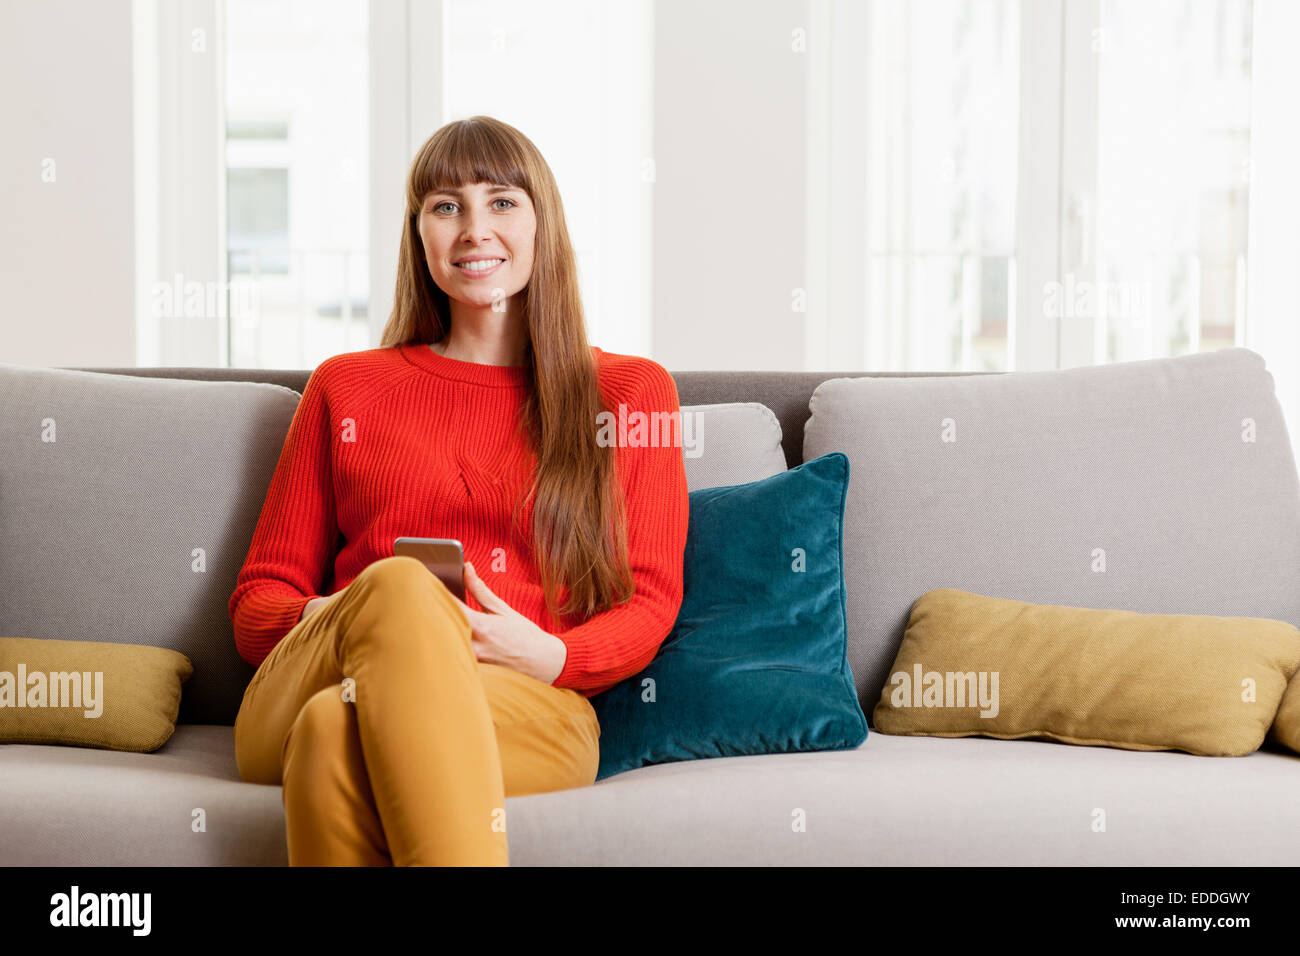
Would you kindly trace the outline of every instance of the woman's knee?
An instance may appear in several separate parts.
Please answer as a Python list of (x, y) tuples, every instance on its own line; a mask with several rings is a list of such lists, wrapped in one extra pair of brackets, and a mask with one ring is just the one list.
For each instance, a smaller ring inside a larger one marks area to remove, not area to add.
[(432, 595), (444, 604), (452, 603), (450, 592), (444, 583), (416, 558), (408, 555), (395, 555), (380, 559), (364, 567), (348, 586), (363, 591), (367, 595), (389, 603), (412, 599), (422, 599)]
[[(388, 617), (407, 615), (419, 619), (424, 612), (449, 618), (465, 639), (469, 629), (468, 621), (444, 584), (417, 559), (406, 555), (396, 555), (375, 561), (362, 570), (348, 586), (348, 590), (355, 590), (358, 602), (376, 609), (377, 616)], [(430, 634), (418, 624), (414, 626), (371, 628), (367, 638), (400, 645), (412, 640), (429, 640)], [(374, 615), (366, 615), (372, 624)]]
[(323, 757), (328, 760), (346, 756), (357, 733), (355, 705), (345, 698), (343, 685), (324, 688), (312, 695), (300, 709), (285, 738), (281, 758), (283, 773), (287, 776), (294, 762), (302, 764), (304, 756), (308, 764), (318, 764)]
[(428, 578), (436, 578), (423, 563), (410, 555), (393, 555), (374, 561), (361, 570), (353, 580), (352, 585), (360, 583), (365, 590), (399, 592), (418, 587), (428, 587)]

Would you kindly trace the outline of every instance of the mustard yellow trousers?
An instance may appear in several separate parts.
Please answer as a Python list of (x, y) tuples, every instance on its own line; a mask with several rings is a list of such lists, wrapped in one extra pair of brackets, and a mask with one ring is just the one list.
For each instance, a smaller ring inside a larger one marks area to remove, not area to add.
[(575, 689), (558, 688), (508, 667), (477, 661), (467, 618), (446, 587), (414, 557), (394, 556), (369, 564), (335, 599), (297, 624), (264, 659), (246, 690), (234, 728), (237, 765), (243, 781), (282, 785), (290, 865), (509, 865), (504, 797), (587, 786), (594, 782), (599, 762), (599, 724), (591, 703)]

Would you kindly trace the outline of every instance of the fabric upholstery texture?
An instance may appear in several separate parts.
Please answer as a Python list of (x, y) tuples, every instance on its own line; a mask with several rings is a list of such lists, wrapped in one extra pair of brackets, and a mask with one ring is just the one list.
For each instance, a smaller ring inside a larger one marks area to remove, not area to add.
[(0, 522), (6, 545), (0, 549), (0, 635), (149, 645), (174, 649), (190, 659), (195, 669), (182, 694), (180, 722), (233, 723), (243, 691), (254, 670), (236, 653), (227, 604), (299, 396), (289, 389), (263, 384), (132, 378), (98, 373), (0, 364)]
[(673, 629), (649, 667), (590, 699), (601, 725), (599, 779), (651, 764), (712, 757), (855, 748), (868, 733), (846, 658), (843, 570), (841, 548), (843, 503), (849, 483), (848, 461), (843, 454), (833, 453), (757, 482), (691, 491), (689, 527), (685, 555), (683, 603)]
[[(675, 371), (681, 405), (759, 402), (776, 413), (787, 466), (815, 456), (803, 441), (811, 393), (827, 379), (856, 380), (869, 395), (847, 396), (835, 425), (854, 472), (845, 528), (858, 537), (845, 552), (851, 658), (859, 688), (870, 682), (858, 661), (872, 660), (863, 627), (879, 617), (878, 633), (901, 636), (912, 602), (930, 588), (959, 584), (975, 591), (1019, 577), (1031, 582), (1071, 564), (1053, 555), (1082, 528), (1105, 533), (1108, 572), (1115, 570), (1115, 536), (1129, 546), (1125, 572), (1135, 609), (1176, 613), (1189, 594), (1206, 614), (1268, 614), (1256, 596), (1298, 591), (1290, 533), (1297, 519), (1293, 463), (1259, 356), (1230, 357), (1228, 380), (1214, 385), (1225, 359), (1213, 353), (1197, 358), (1197, 380), (1158, 366), (1146, 386), (1067, 377), (1058, 401), (1016, 382), (975, 396), (963, 389), (1004, 375), (746, 371)], [(1300, 757), (1270, 741), (1250, 756), (1221, 762), (1174, 751), (1148, 752), (980, 737), (952, 739), (871, 734), (857, 749), (674, 762), (630, 771), (585, 788), (508, 799), (512, 865), (691, 864), (932, 865), (1293, 865), (1300, 856), (1300, 803), (1294, 799)], [(309, 369), (109, 368), (53, 370), (114, 375), (117, 412), (87, 463), (108, 466), (101, 479), (61, 474), (46, 493), (26, 460), (34, 413), (84, 395), (87, 380), (47, 379), (1, 365), (0, 525), (30, 554), (61, 547), (42, 515), (60, 530), (110, 521), (95, 509), (127, 511), (112, 535), (137, 546), (149, 494), (182, 494), (158, 505), (188, 528), (215, 523), (232, 543), (225, 578), (232, 580)], [(0, 865), (278, 865), (286, 862), (281, 789), (238, 781), (230, 726), (246, 677), (232, 674), (210, 698), (214, 714), (229, 700), (227, 720), (181, 725), (163, 747), (150, 754), (27, 744), (0, 745)], [(104, 568), (140, 571), (140, 561), (123, 546), (52, 565), (80, 576), (58, 588), (26, 576), (18, 551), (0, 552), (0, 634), (21, 633), (12, 623), (60, 615), (53, 601), (86, 597), (65, 617), (102, 640), (142, 626), (155, 596)], [(221, 585), (207, 582), (201, 602), (183, 601), (169, 631), (196, 664), (185, 700), (215, 668), (197, 652), (234, 656)], [(924, 400), (951, 395), (1003, 438), (983, 452), (930, 459), (909, 444), (909, 427), (941, 428)], [(1227, 409), (1234, 429), (1248, 416), (1256, 420), (1258, 471), (1216, 459), (1217, 420)], [(129, 457), (182, 471), (209, 493), (195, 497), (113, 459)], [(1067, 604), (1093, 586), (1065, 577), (1070, 586), (1031, 588), (1021, 599)], [(124, 444), (120, 427), (139, 409), (157, 416), (147, 443)], [(850, 381), (825, 391), (817, 403), (827, 416)], [(213, 402), (197, 387), (257, 384), (253, 391), (226, 390)], [(870, 482), (874, 506), (864, 514), (852, 496)], [(142, 382), (170, 381), (162, 404)], [(880, 686), (898, 648), (881, 649)], [(1090, 827), (1097, 807), (1107, 810), (1107, 833)], [(806, 814), (807, 830), (792, 831), (793, 812)], [(206, 812), (206, 829), (193, 828), (195, 807)], [(1114, 521), (1141, 518), (1134, 535)], [(999, 411), (1017, 419), (997, 432)], [(1111, 503), (1118, 480), (1127, 506)], [(1176, 491), (1169, 508), (1154, 493)], [(36, 403), (25, 393), (43, 380)], [(113, 590), (130, 591), (120, 607)]]
[(1300, 754), (1300, 672), (1291, 678), (1291, 680), (1279, 706), (1273, 725), (1270, 730), (1269, 739)]
[[(0, 365), (0, 523), (7, 547), (0, 549), (0, 635), (149, 645), (177, 650), (193, 661), (194, 674), (185, 685), (178, 723), (232, 723), (253, 670), (236, 652), (228, 605), (300, 395), (286, 386), (235, 380), (192, 380), (69, 369)], [(771, 411), (756, 402), (683, 407), (695, 420), (702, 454), (685, 458), (688, 488), (755, 480), (785, 469), (780, 428)]]
[[(1293, 865), (1300, 856), (1300, 802), (1295, 799), (1299, 760), (1293, 752), (1264, 749), (1236, 760), (1211, 760), (1178, 752), (1143, 752), (1042, 742), (872, 735), (854, 750), (737, 757), (669, 763), (616, 775), (587, 788), (507, 798), (512, 866), (577, 865), (1036, 865)], [(19, 744), (0, 746), (0, 864), (13, 865), (285, 865), (282, 788), (238, 781), (230, 726), (182, 725), (164, 747), (150, 754)], [(1095, 808), (1108, 814), (1105, 834), (1091, 828)], [(206, 829), (193, 830), (195, 807), (205, 810)], [(806, 816), (806, 831), (791, 829), (796, 809)]]
[(1300, 668), (1300, 630), (1288, 623), (1264, 619), (1152, 614), (1040, 605), (938, 588), (923, 595), (914, 605), (898, 656), (874, 712), (874, 726), (883, 733), (947, 736), (984, 735), (1003, 738), (1046, 736), (1063, 742), (1145, 750), (1176, 749), (1207, 756), (1242, 756), (1260, 748), (1271, 725), (1288, 682)]
[(1261, 355), (1234, 348), (1179, 357), (1064, 370), (953, 378), (831, 380), (818, 387), (812, 398), (803, 454), (809, 459), (837, 449), (848, 454), (854, 473), (845, 515), (845, 571), (848, 590), (849, 656), (864, 708), (874, 708), (898, 650), (912, 604), (927, 591), (947, 587), (1032, 603), (1153, 613), (1256, 617), (1300, 623), (1300, 484), (1283, 416)]
[(759, 403), (724, 403), (707, 405), (682, 406), (684, 444), (694, 438), (696, 448), (684, 447), (684, 462), (689, 490), (745, 483), (778, 474), (786, 469), (781, 427), (772, 411)]
[(182, 696), (182, 685), (194, 671), (191, 662), (183, 655), (171, 649), (127, 644), (6, 637), (0, 636), (0, 742), (46, 743), (142, 752), (157, 750), (172, 736)]
[[(772, 371), (768, 370), (727, 371), (684, 370), (672, 372), (682, 407), (719, 404), (761, 404), (773, 412), (778, 421), (782, 436), (781, 441), (787, 468), (802, 462), (804, 428), (811, 394), (824, 381), (835, 378), (924, 378), (967, 377), (1000, 373), (953, 372)], [(206, 367), (93, 367), (71, 369), (146, 378), (172, 378), (197, 381), (258, 382), (280, 385), (302, 394), (312, 369), (237, 369)]]

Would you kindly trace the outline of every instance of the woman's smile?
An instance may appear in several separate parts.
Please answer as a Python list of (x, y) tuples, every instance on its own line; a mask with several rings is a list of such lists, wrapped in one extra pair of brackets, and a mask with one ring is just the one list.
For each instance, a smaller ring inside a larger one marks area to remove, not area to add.
[(495, 273), (505, 260), (501, 258), (489, 258), (471, 257), (452, 264), (468, 278), (481, 278)]

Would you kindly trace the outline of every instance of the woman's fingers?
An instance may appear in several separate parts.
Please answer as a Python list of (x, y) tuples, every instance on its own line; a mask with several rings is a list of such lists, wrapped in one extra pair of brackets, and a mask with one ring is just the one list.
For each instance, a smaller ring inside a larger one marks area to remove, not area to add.
[(505, 602), (494, 594), (477, 574), (471, 563), (465, 563), (465, 579), (467, 588), (485, 610), (502, 613), (512, 610)]

